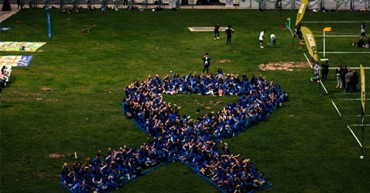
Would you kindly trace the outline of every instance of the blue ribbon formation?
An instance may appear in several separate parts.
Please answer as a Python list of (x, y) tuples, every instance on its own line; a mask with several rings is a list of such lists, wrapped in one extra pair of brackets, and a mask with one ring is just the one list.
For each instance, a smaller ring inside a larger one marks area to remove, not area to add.
[[(245, 76), (216, 74), (216, 76), (201, 74), (188, 74), (180, 78), (177, 73), (162, 79), (157, 75), (142, 82), (135, 81), (126, 87), (125, 92), (126, 96), (122, 102), (122, 110), (128, 117), (132, 119), (139, 128), (150, 135), (148, 142), (143, 142), (139, 148), (133, 147), (129, 148), (125, 146), (115, 149), (109, 149), (105, 155), (99, 155), (83, 164), (77, 161), (72, 167), (65, 163), (62, 170), (60, 183), (71, 192), (75, 193), (92, 191), (101, 192), (108, 192), (116, 189), (136, 178), (149, 172), (171, 161), (178, 161), (188, 166), (196, 173), (218, 188), (222, 192), (252, 192), (268, 188), (272, 186), (264, 174), (257, 169), (249, 159), (231, 153), (226, 143), (222, 143), (222, 139), (236, 136), (254, 124), (265, 119), (274, 109), (280, 107), (288, 98), (288, 93), (282, 90), (280, 86), (273, 82), (269, 82), (263, 77), (251, 77), (250, 79)], [(163, 94), (191, 94), (224, 96), (229, 95), (239, 96), (237, 103), (229, 104), (216, 113), (212, 112), (193, 120), (188, 116), (179, 114), (180, 107), (163, 101)]]

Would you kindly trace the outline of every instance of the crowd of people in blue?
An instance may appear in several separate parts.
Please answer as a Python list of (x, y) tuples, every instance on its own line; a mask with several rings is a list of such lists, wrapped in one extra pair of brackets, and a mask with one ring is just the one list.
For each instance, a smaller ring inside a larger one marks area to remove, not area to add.
[[(168, 75), (162, 78), (158, 74), (141, 82), (137, 80), (126, 87), (125, 92), (126, 97), (122, 100), (122, 109), (139, 127), (150, 135), (147, 142), (145, 142), (138, 147), (128, 147), (124, 146), (116, 149), (109, 149), (105, 154), (97, 154), (96, 157), (84, 163), (76, 162), (71, 166), (67, 163), (63, 165), (61, 175), (61, 184), (71, 192), (108, 192), (116, 189), (135, 178), (148, 172), (157, 167), (170, 161), (178, 161), (187, 165), (204, 178), (216, 186), (221, 192), (236, 193), (251, 192), (271, 186), (263, 172), (259, 172), (250, 160), (239, 155), (232, 154), (226, 143), (222, 143), (222, 139), (237, 135), (252, 125), (263, 120), (276, 108), (281, 107), (288, 98), (288, 93), (282, 90), (280, 86), (274, 82), (269, 82), (263, 77), (254, 77), (240, 76), (236, 74), (225, 75), (220, 69), (216, 75), (208, 74), (187, 74), (181, 77), (176, 73)], [(163, 94), (186, 94), (213, 95), (217, 96), (230, 95), (241, 96), (236, 103), (226, 105), (221, 111), (214, 112), (192, 119), (187, 115), (179, 115), (180, 107), (174, 104), (166, 103), (163, 99)]]

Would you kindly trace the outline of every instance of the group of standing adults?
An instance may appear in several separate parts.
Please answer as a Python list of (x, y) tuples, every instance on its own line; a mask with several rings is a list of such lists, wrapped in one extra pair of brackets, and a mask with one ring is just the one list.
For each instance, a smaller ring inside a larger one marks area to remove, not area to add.
[(336, 88), (339, 89), (343, 88), (344, 90), (344, 92), (352, 92), (356, 91), (358, 82), (358, 74), (356, 71), (356, 70), (348, 68), (344, 65), (345, 66), (338, 65), (336, 69), (337, 84)]
[[(233, 32), (234, 34), (234, 29), (230, 26), (232, 25), (228, 25), (228, 26), (225, 30), (226, 38), (227, 36), (226, 43), (227, 45), (231, 45), (231, 40)], [(216, 24), (214, 27), (214, 40), (220, 39), (220, 32), (221, 28), (220, 24)]]
[[(225, 29), (226, 39), (226, 43), (227, 45), (231, 45), (231, 40), (233, 32), (234, 34), (234, 29), (230, 26), (232, 25), (227, 25), (229, 26)], [(221, 28), (220, 24), (216, 24), (214, 27), (214, 40), (216, 40), (220, 39), (220, 32)], [(266, 30), (262, 30), (259, 35), (260, 48), (264, 48), (263, 44), (264, 42), (265, 34)], [(276, 36), (273, 32), (270, 36), (271, 43), (270, 46), (272, 47), (276, 47)]]

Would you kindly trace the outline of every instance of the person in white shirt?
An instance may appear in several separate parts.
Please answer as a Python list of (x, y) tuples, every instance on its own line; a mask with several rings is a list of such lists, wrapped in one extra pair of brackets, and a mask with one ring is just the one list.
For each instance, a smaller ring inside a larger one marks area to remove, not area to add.
[(270, 47), (271, 47), (275, 48), (276, 46), (276, 36), (273, 32), (270, 36), (271, 44), (270, 42)]
[(262, 30), (260, 33), (259, 37), (260, 47), (261, 48), (265, 48), (263, 46), (264, 36), (265, 30)]

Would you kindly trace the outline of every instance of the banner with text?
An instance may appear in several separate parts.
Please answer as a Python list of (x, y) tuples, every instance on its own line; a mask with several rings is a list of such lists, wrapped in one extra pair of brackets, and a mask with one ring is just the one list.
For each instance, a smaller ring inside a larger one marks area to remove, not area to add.
[(296, 23), (295, 25), (297, 26), (303, 18), (308, 2), (308, 0), (302, 0), (302, 1), (297, 14)]
[(15, 55), (11, 55), (7, 56), (0, 56), (0, 65), (10, 65), (14, 67), (22, 67), (27, 66), (29, 65), (32, 58), (32, 55), (27, 56)]
[(302, 26), (301, 29), (305, 42), (306, 45), (310, 55), (315, 61), (316, 62), (318, 62), (319, 59), (318, 58), (317, 48), (315, 39), (311, 30), (305, 26)]

